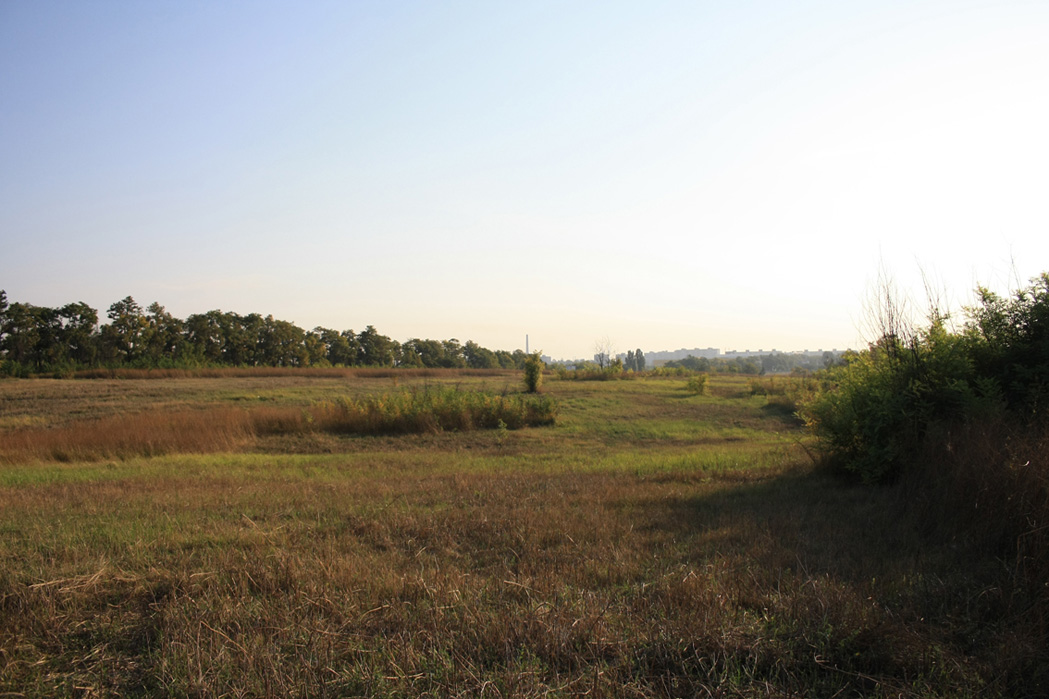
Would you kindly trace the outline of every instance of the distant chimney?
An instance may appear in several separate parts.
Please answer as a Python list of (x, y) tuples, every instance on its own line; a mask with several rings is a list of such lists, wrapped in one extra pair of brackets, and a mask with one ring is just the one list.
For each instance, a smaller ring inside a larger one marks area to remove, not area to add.
[(529, 337), (526, 333), (526, 354), (528, 354), (530, 353), (529, 346)]

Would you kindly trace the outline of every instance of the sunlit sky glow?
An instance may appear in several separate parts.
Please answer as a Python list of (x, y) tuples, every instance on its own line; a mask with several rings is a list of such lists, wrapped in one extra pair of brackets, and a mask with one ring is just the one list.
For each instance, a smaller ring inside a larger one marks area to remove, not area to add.
[(0, 285), (11, 300), (51, 306), (81, 300), (101, 310), (129, 294), (144, 305), (157, 300), (178, 318), (213, 309), (270, 314), (301, 326), (360, 330), (369, 324), (393, 338), (471, 339), (491, 349), (539, 348), (556, 357), (587, 357), (605, 336), (618, 348), (824, 349), (860, 346), (864, 300), (882, 268), (906, 291), (921, 295), (922, 274), (954, 304), (966, 303), (976, 283), (1003, 291), (1049, 268), (1049, 3), (1039, 2), (377, 2), (41, 2), (0, 3)]

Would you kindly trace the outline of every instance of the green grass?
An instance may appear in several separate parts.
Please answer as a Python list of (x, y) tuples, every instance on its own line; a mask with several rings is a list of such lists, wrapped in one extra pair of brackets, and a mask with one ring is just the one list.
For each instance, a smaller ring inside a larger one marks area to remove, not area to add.
[[(690, 396), (679, 379), (605, 382), (548, 381), (543, 391), (561, 405), (556, 425), (533, 429), (376, 436), (270, 436), (230, 452), (105, 461), (0, 466), (0, 692), (18, 696), (881, 696), (928, 697), (1036, 695), (1045, 688), (1045, 649), (1002, 583), (1001, 565), (921, 533), (893, 490), (860, 488), (814, 468), (806, 452), (807, 438), (789, 416), (766, 410), (767, 398), (748, 394), (746, 382), (713, 376), (705, 396)], [(214, 404), (248, 388), (231, 379), (213, 379), (211, 389), (153, 378), (150, 391), (128, 380), (129, 406)], [(332, 384), (275, 386), (293, 406), (322, 399)], [(67, 423), (40, 398), (26, 400), (19, 417)], [(62, 408), (90, 412), (102, 391), (77, 401), (67, 393)], [(498, 390), (479, 376), (458, 385)], [(360, 382), (342, 382), (341, 390), (371, 394)], [(49, 396), (67, 390), (42, 382)]]

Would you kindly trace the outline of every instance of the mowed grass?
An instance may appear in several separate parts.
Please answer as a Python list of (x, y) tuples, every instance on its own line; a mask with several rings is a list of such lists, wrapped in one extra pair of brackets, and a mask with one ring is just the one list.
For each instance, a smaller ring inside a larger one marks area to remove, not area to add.
[[(275, 435), (220, 452), (81, 462), (38, 462), (0, 466), (0, 693), (12, 696), (887, 696), (1005, 696), (1035, 693), (1044, 652), (1024, 635), (995, 561), (972, 560), (963, 547), (923, 538), (891, 489), (873, 490), (841, 482), (814, 468), (797, 422), (747, 391), (747, 382), (712, 376), (707, 396), (690, 395), (683, 379), (546, 383), (543, 390), (560, 404), (556, 425), (541, 428), (382, 436)], [(305, 375), (243, 385), (235, 378), (111, 382), (123, 388), (128, 412), (208, 410), (268, 391), (273, 403), (301, 406), (339, 394), (360, 395), (391, 390), (390, 379), (335, 380)], [(17, 411), (0, 402), (12, 424), (68, 425), (79, 415), (114, 414), (106, 382), (0, 382), (0, 395), (25, 395)], [(502, 390), (506, 378), (448, 377), (462, 389)]]

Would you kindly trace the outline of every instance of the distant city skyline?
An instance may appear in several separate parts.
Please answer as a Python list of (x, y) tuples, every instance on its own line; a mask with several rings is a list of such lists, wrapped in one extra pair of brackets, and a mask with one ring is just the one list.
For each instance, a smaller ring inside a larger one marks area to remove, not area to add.
[[(719, 358), (731, 359), (738, 357), (754, 357), (775, 354), (803, 354), (809, 356), (817, 356), (828, 352), (839, 354), (853, 348), (785, 349), (742, 349), (722, 350), (718, 348), (696, 348), (691, 349), (681, 348), (674, 350), (646, 350), (642, 348), (636, 348), (626, 351), (616, 351), (613, 357), (624, 358), (629, 351), (641, 349), (647, 363), (684, 359), (690, 357), (714, 359)], [(593, 361), (596, 356), (588, 357), (554, 357), (548, 354), (543, 354), (545, 360), (558, 362)]]

